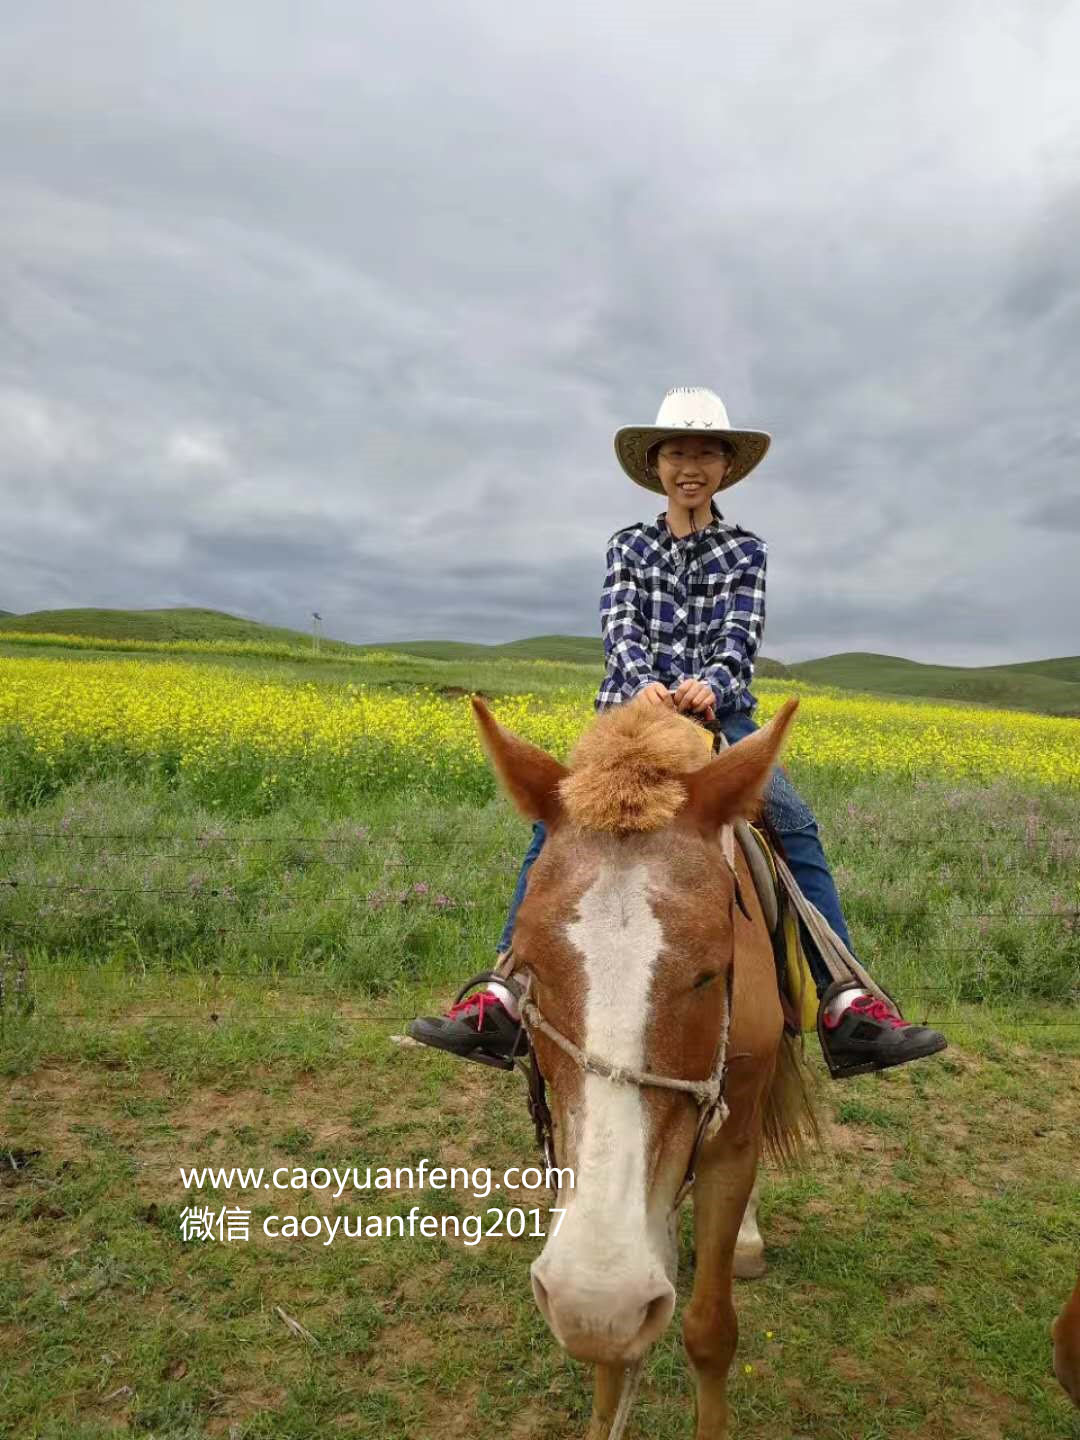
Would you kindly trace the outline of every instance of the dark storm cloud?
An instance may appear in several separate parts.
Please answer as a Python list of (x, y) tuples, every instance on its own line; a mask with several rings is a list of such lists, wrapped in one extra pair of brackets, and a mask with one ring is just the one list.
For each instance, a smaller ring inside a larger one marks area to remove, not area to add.
[(767, 653), (795, 659), (833, 649), (871, 649), (963, 663), (1077, 652), (1080, 584), (1074, 562), (1080, 433), (1074, 402), (1080, 311), (1076, 104), (1069, 58), (1080, 38), (1077, 8), (1003, 0), (978, 12), (957, 0), (925, 8), (935, 44), (909, 2), (807, 11), (768, 0), (753, 11), (622, 3), (515, 13), (484, 0), (396, 12), (314, 0), (299, 11), (284, 1), (40, 3), (8, 6), (0, 42), (0, 277), (4, 314), (0, 363), (1, 607), (200, 604), (300, 626), (317, 607), (330, 634), (362, 640), (428, 637), (491, 640), (555, 631), (595, 633), (604, 545), (612, 531), (661, 507), (617, 470), (610, 441), (617, 424), (650, 420), (668, 385), (705, 382), (724, 394), (735, 422), (771, 430), (774, 448), (759, 472), (721, 499), (724, 513), (770, 540)]
[(1080, 491), (1047, 502), (1031, 511), (1027, 517), (1027, 523), (1051, 531), (1080, 532)]

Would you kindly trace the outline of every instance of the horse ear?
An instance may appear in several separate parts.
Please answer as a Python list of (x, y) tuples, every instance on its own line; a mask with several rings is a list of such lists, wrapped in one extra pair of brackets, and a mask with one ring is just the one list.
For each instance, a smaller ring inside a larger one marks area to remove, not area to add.
[(498, 723), (481, 700), (473, 695), (471, 702), (483, 746), (500, 781), (519, 811), (527, 818), (542, 821), (550, 828), (562, 815), (562, 807), (558, 788), (560, 781), (570, 773), (566, 768), (543, 750), (517, 737)]
[(706, 766), (681, 777), (689, 794), (680, 816), (710, 836), (721, 826), (738, 818), (753, 818), (799, 704), (797, 697), (787, 701), (768, 724), (745, 739), (724, 750)]

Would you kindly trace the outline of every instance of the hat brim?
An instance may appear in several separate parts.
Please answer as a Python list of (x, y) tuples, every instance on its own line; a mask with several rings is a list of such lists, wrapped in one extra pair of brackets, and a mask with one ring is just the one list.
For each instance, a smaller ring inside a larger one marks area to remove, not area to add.
[(746, 430), (721, 430), (692, 427), (629, 426), (620, 428), (614, 436), (615, 453), (623, 470), (636, 483), (656, 493), (665, 494), (662, 485), (649, 479), (646, 468), (646, 453), (649, 448), (663, 439), (692, 434), (722, 439), (733, 447), (735, 454), (732, 462), (717, 493), (736, 484), (760, 463), (769, 448), (772, 436), (766, 432)]

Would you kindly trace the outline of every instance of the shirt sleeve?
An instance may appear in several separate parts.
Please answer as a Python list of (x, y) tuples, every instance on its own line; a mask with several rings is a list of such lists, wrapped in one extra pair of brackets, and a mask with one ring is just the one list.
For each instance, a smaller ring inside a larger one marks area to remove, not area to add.
[(742, 692), (752, 683), (755, 658), (760, 644), (765, 622), (766, 542), (758, 542), (757, 548), (742, 568), (725, 605), (718, 604), (706, 634), (705, 650), (709, 660), (700, 677), (713, 689), (717, 712), (729, 709)]
[(641, 604), (637, 573), (616, 540), (609, 547), (607, 557), (607, 571), (600, 602), (601, 624), (609, 685), (615, 686), (625, 701), (647, 685), (656, 681)]

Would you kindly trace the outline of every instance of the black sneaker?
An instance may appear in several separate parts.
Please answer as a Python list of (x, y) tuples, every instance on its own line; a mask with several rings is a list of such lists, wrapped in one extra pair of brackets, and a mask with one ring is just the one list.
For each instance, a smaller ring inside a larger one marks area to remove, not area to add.
[(817, 1020), (817, 1029), (824, 1058), (833, 1079), (890, 1068), (940, 1052), (947, 1047), (946, 1037), (936, 1030), (904, 1020), (895, 1005), (865, 993), (852, 1000), (836, 1020), (825, 1014), (829, 1001), (847, 989), (864, 989), (856, 980), (839, 980), (832, 983), (821, 996)]
[(496, 1068), (513, 1069), (515, 1055), (524, 1054), (525, 1046), (521, 1024), (510, 1013), (497, 995), (487, 990), (480, 990), (453, 1005), (444, 1017), (417, 1017), (408, 1025), (408, 1034), (420, 1043)]

